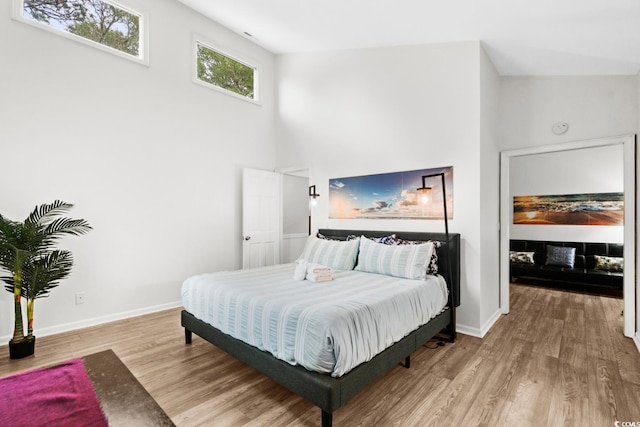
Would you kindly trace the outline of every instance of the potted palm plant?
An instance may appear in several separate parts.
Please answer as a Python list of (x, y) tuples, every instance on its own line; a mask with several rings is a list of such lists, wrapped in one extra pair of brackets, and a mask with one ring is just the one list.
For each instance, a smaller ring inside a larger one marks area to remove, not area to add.
[[(14, 294), (14, 305), (15, 317), (13, 338), (9, 341), (10, 358), (16, 359), (32, 355), (35, 349), (35, 337), (33, 333), (34, 305), (35, 299), (48, 296), (49, 292), (70, 274), (73, 263), (73, 256), (68, 250), (55, 249), (59, 238), (65, 235), (82, 235), (92, 229), (86, 220), (80, 219), (73, 219), (62, 216), (74, 206), (59, 200), (49, 204), (44, 204), (36, 207), (23, 222), (11, 221), (0, 214), (0, 268), (11, 275), (0, 277), (5, 284), (5, 289)], [(25, 337), (22, 313), (22, 298), (27, 300), (27, 334)]]

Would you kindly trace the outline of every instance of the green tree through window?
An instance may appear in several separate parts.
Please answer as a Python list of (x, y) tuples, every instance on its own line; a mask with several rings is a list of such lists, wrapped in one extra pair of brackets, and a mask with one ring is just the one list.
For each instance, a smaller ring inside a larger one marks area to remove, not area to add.
[(45, 23), (55, 28), (121, 51), (139, 58), (140, 30), (140, 16), (134, 14), (101, 0), (23, 0), (23, 16), (30, 19)]
[(255, 99), (254, 94), (255, 69), (239, 62), (216, 51), (203, 45), (198, 43), (197, 46), (197, 78), (202, 81), (219, 87), (251, 99)]

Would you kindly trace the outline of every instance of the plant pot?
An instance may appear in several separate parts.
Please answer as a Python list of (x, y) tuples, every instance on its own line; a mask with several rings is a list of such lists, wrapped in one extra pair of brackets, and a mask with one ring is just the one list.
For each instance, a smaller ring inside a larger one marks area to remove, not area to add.
[(35, 336), (30, 338), (26, 338), (23, 340), (14, 342), (13, 340), (9, 341), (10, 359), (18, 359), (30, 356), (34, 354), (35, 348)]

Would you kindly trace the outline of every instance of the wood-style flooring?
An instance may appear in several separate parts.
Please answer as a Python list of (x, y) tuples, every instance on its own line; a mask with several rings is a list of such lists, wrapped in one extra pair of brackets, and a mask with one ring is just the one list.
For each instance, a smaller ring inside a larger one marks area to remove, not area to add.
[[(412, 355), (411, 369), (398, 366), (352, 399), (348, 404), (334, 413), (334, 426), (613, 426), (615, 421), (640, 421), (640, 354), (632, 341), (623, 336), (622, 299), (520, 285), (511, 285), (511, 313), (500, 318), (484, 339), (461, 335), (456, 343), (439, 346), (433, 341)], [(178, 426), (320, 426), (320, 410), (195, 335), (192, 345), (185, 345), (178, 308), (77, 331), (37, 339), (35, 357), (14, 361), (9, 361), (7, 345), (0, 346), (0, 376), (108, 349), (114, 351)]]

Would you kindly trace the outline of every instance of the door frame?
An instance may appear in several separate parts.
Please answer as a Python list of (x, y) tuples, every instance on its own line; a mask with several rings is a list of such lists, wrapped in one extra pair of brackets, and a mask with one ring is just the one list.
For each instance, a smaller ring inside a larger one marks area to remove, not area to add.
[[(309, 166), (291, 166), (278, 169), (275, 171), (283, 176), (283, 186), (284, 184), (284, 176), (293, 176), (307, 179), (307, 185), (309, 185), (310, 175), (311, 170)], [(306, 233), (292, 234), (286, 235), (283, 231), (281, 246), (281, 262), (286, 259), (285, 249), (290, 250), (292, 245), (284, 243), (288, 240), (293, 241), (297, 241), (296, 246), (303, 238), (305, 243), (309, 235)], [(308, 217), (308, 223), (311, 224), (311, 207), (309, 204)], [(281, 214), (283, 222), (285, 215), (284, 207)], [(284, 200), (285, 194), (283, 189), (282, 196)], [(307, 194), (305, 191), (304, 195), (305, 199)]]
[(623, 144), (623, 187), (625, 204), (624, 211), (624, 246), (623, 253), (625, 265), (623, 284), (624, 324), (624, 335), (633, 339), (636, 335), (636, 285), (635, 281), (636, 257), (636, 166), (635, 134), (620, 136), (562, 143), (502, 151), (500, 161), (500, 285), (500, 307), (503, 314), (508, 314), (510, 309), (509, 290), (510, 279), (509, 266), (509, 248), (512, 205), (510, 195), (510, 160), (516, 157), (615, 145)]

